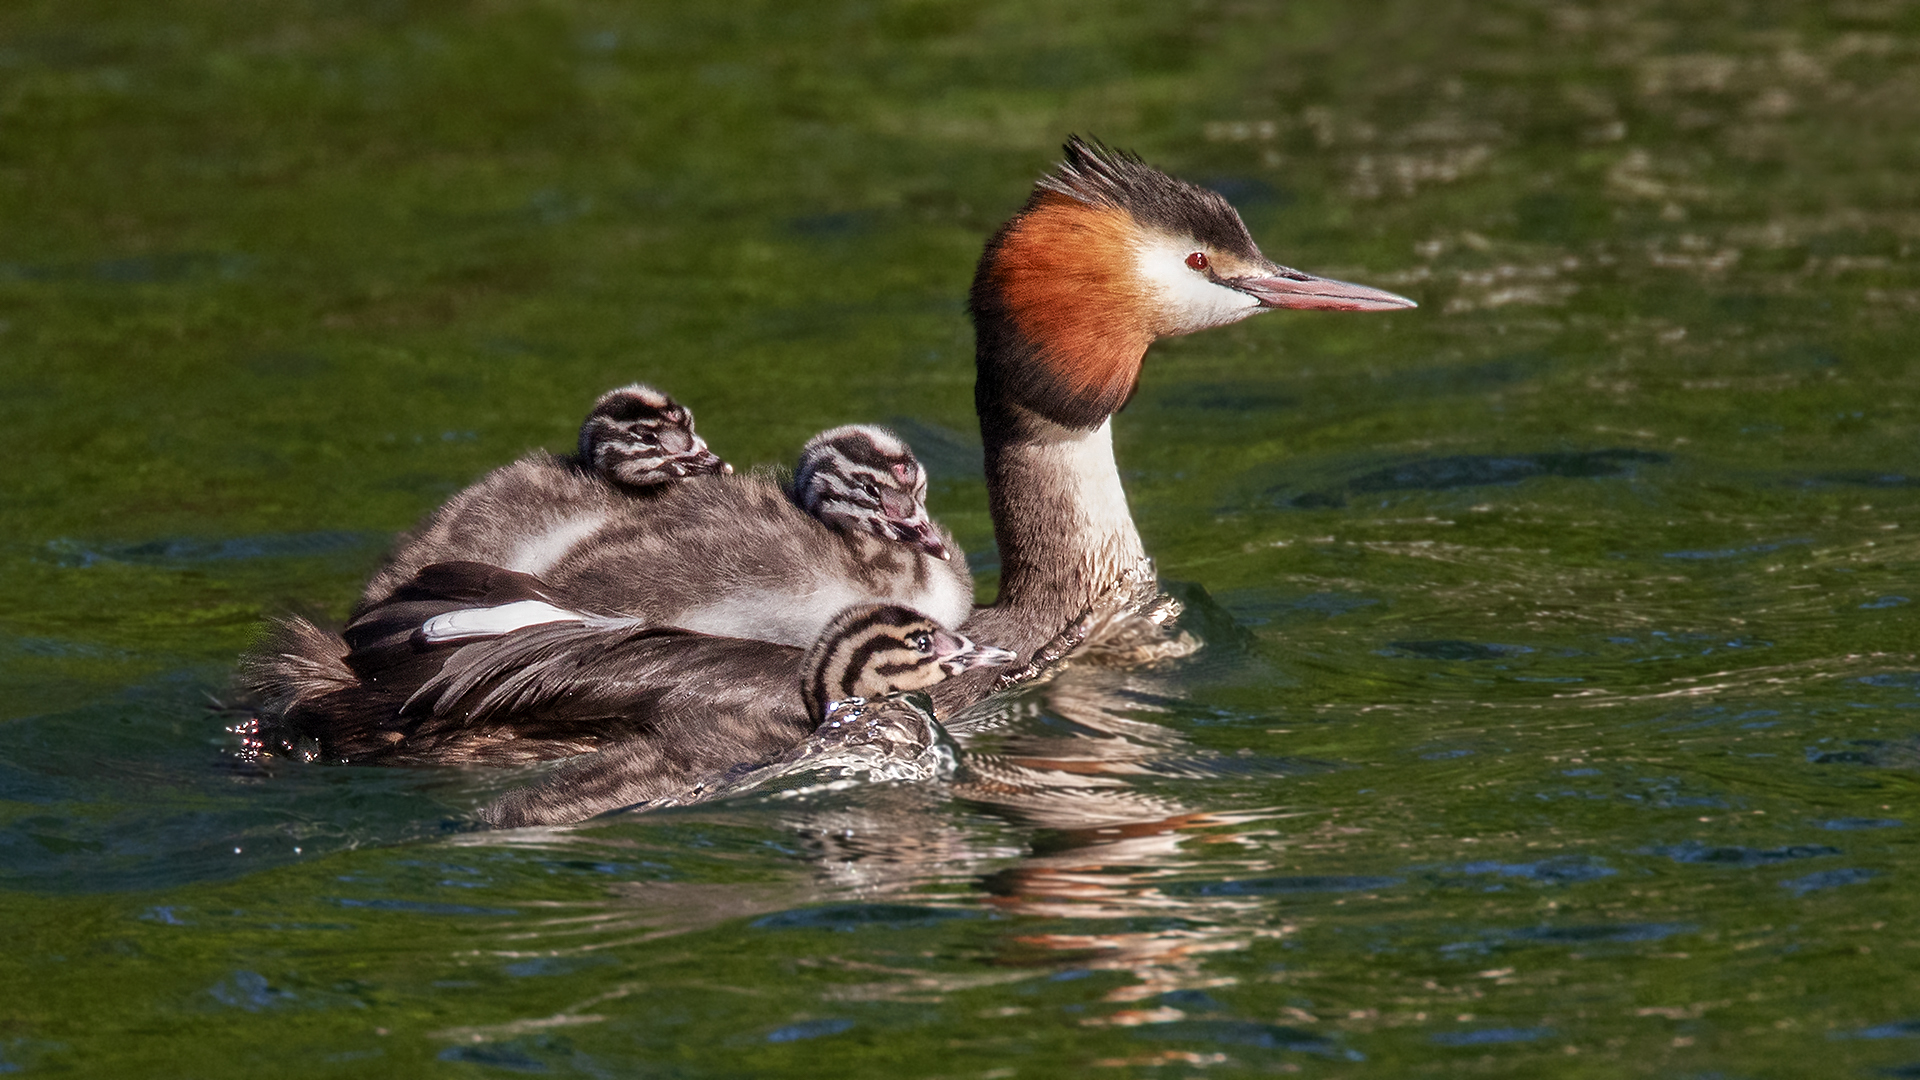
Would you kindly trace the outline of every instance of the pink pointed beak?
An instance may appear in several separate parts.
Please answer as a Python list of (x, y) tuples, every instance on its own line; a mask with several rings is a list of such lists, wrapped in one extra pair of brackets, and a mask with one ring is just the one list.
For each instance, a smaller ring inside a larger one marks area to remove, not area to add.
[(1226, 279), (1225, 283), (1256, 298), (1264, 308), (1277, 308), (1352, 311), (1382, 311), (1418, 307), (1415, 301), (1390, 292), (1362, 285), (1318, 277), (1285, 267), (1274, 267), (1272, 274)]

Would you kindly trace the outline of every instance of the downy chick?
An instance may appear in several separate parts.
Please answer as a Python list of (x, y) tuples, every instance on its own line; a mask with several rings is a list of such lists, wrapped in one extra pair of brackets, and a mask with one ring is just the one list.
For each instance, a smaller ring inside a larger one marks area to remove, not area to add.
[(811, 439), (802, 453), (791, 489), (784, 490), (766, 473), (672, 485), (644, 505), (623, 507), (601, 527), (584, 537), (541, 575), (561, 606), (640, 619), (646, 624), (806, 647), (841, 610), (859, 603), (895, 603), (925, 612), (946, 626), (958, 625), (972, 610), (972, 579), (950, 536), (929, 519), (924, 503), (927, 475), (905, 443), (883, 428), (857, 425), (828, 430)]
[(541, 574), (569, 552), (575, 543), (613, 519), (632, 500), (647, 501), (665, 485), (683, 478), (732, 472), (695, 432), (693, 414), (660, 390), (638, 383), (607, 392), (597, 400), (580, 428), (577, 455), (562, 457), (540, 451), (496, 470), (459, 493), (433, 513), (414, 533), (402, 538), (388, 562), (366, 586), (359, 606), (362, 610), (381, 601), (431, 563), (471, 560), (525, 573)]

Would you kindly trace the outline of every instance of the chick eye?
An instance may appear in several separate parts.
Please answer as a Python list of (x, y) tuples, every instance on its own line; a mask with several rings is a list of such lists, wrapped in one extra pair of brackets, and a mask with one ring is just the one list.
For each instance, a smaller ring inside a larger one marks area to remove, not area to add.
[(1204, 252), (1196, 251), (1186, 257), (1185, 262), (1188, 267), (1196, 271), (1206, 271), (1210, 265), (1210, 260)]
[(932, 650), (931, 634), (925, 631), (920, 631), (909, 636), (907, 641), (916, 651), (929, 654)]

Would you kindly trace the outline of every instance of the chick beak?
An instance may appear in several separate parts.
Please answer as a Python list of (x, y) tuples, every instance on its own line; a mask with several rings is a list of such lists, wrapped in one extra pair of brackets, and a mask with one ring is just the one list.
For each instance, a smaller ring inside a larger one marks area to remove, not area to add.
[(934, 634), (934, 649), (941, 668), (949, 677), (971, 669), (1003, 665), (1018, 660), (1018, 654), (1002, 648), (977, 644), (960, 635), (941, 630)]
[(1265, 308), (1350, 311), (1382, 311), (1417, 307), (1415, 301), (1384, 290), (1315, 276), (1288, 268), (1275, 266), (1266, 274), (1225, 279), (1224, 283), (1255, 298)]
[(914, 545), (942, 560), (950, 560), (951, 554), (926, 512), (916, 499), (903, 492), (887, 489), (880, 492), (880, 508), (884, 519), (884, 529), (876, 522), (875, 530), (897, 541)]
[(889, 520), (887, 524), (895, 540), (913, 545), (942, 560), (951, 560), (951, 552), (927, 518), (922, 516), (903, 520)]
[(704, 443), (696, 438), (690, 451), (676, 455), (673, 460), (674, 468), (683, 476), (705, 475), (718, 473), (729, 474), (733, 472), (731, 465), (709, 450)]

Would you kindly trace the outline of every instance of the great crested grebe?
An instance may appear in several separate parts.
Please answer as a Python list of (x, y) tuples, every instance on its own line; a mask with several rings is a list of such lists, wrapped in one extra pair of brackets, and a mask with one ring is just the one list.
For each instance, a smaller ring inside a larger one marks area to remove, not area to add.
[[(1156, 340), (1225, 325), (1276, 308), (1374, 312), (1415, 307), (1414, 301), (1382, 290), (1318, 277), (1275, 264), (1262, 255), (1236, 211), (1221, 195), (1155, 170), (1136, 156), (1073, 136), (1065, 145), (1065, 162), (1038, 182), (1027, 202), (987, 243), (969, 294), (976, 335), (976, 405), (983, 440), (990, 508), (1001, 561), (1000, 591), (994, 604), (977, 610), (961, 627), (971, 636), (1031, 657), (1146, 559), (1112, 452), (1111, 418), (1133, 395), (1148, 347)], [(992, 678), (972, 676), (937, 687), (933, 698), (943, 712), (983, 696)]]
[(636, 383), (604, 393), (591, 408), (579, 432), (577, 462), (615, 484), (635, 490), (646, 490), (689, 476), (732, 473), (732, 467), (717, 456), (695, 432), (692, 413), (663, 392), (644, 384)]
[(385, 566), (369, 582), (362, 594), (361, 610), (381, 601), (428, 565), (450, 561), (476, 561), (536, 575), (547, 569), (580, 539), (632, 504), (630, 498), (647, 498), (675, 480), (733, 471), (695, 432), (692, 412), (652, 386), (636, 383), (604, 393), (592, 406), (580, 429), (577, 455), (562, 457), (539, 451), (490, 473), (439, 507), (417, 530), (401, 539)]
[(689, 770), (713, 771), (782, 751), (807, 736), (837, 703), (923, 689), (961, 671), (1009, 662), (1012, 652), (974, 644), (923, 614), (896, 605), (858, 604), (838, 614), (809, 648), (698, 634), (555, 610), (561, 617), (509, 633), (430, 640), (419, 627), (461, 606), (549, 605), (553, 599), (536, 577), (481, 564), (436, 563), (348, 627), (331, 688), (307, 681), (309, 693), (269, 711), (251, 738), (258, 752), (309, 759), (400, 764), (535, 761), (600, 749), (613, 741), (640, 739)]
[[(1040, 180), (1026, 204), (986, 245), (969, 297), (977, 335), (975, 399), (984, 442), (989, 500), (1001, 562), (1000, 592), (994, 605), (973, 610), (960, 631), (1031, 660), (1147, 561), (1112, 454), (1111, 419), (1135, 390), (1146, 351), (1155, 340), (1231, 323), (1273, 308), (1374, 311), (1413, 307), (1413, 301), (1381, 290), (1316, 277), (1267, 261), (1225, 198), (1157, 171), (1134, 156), (1075, 138), (1066, 143), (1064, 163)], [(634, 536), (661, 545), (658, 565), (673, 565), (683, 553), (697, 553), (731, 574), (751, 577), (762, 552), (813, 551), (809, 538), (829, 532), (771, 484), (725, 484), (709, 479), (667, 486)], [(593, 672), (600, 655), (586, 623), (575, 621), (535, 626), (460, 647), (492, 664), (485, 677), (517, 686), (514, 664), (536, 665), (543, 680), (564, 668), (598, 701), (645, 702), (667, 697), (723, 711), (740, 701), (720, 666), (661, 663), (625, 671), (616, 688)], [(351, 671), (345, 643), (304, 623), (288, 622), (278, 643), (255, 663), (269, 710), (330, 693), (356, 718), (402, 711), (380, 681)], [(802, 578), (778, 581), (769, 596), (793, 596), (795, 579), (840, 607), (859, 599), (869, 567), (807, 557)], [(716, 607), (698, 628), (721, 634), (760, 633), (786, 616), (773, 603)], [(933, 688), (934, 703), (943, 715), (989, 693), (995, 672), (965, 672)], [(486, 722), (503, 731), (537, 726), (538, 714), (520, 715), (510, 694), (488, 712)], [(627, 538), (591, 529), (575, 540), (611, 550)], [(879, 542), (874, 560), (897, 560), (907, 545)], [(414, 737), (404, 725), (387, 725), (381, 737), (403, 744)], [(814, 641), (797, 627), (775, 629), (797, 645)], [(570, 581), (572, 591), (591, 596), (590, 576)], [(580, 610), (585, 606), (555, 595), (551, 603)], [(565, 574), (557, 560), (542, 573)], [(927, 611), (952, 626), (948, 612)]]

